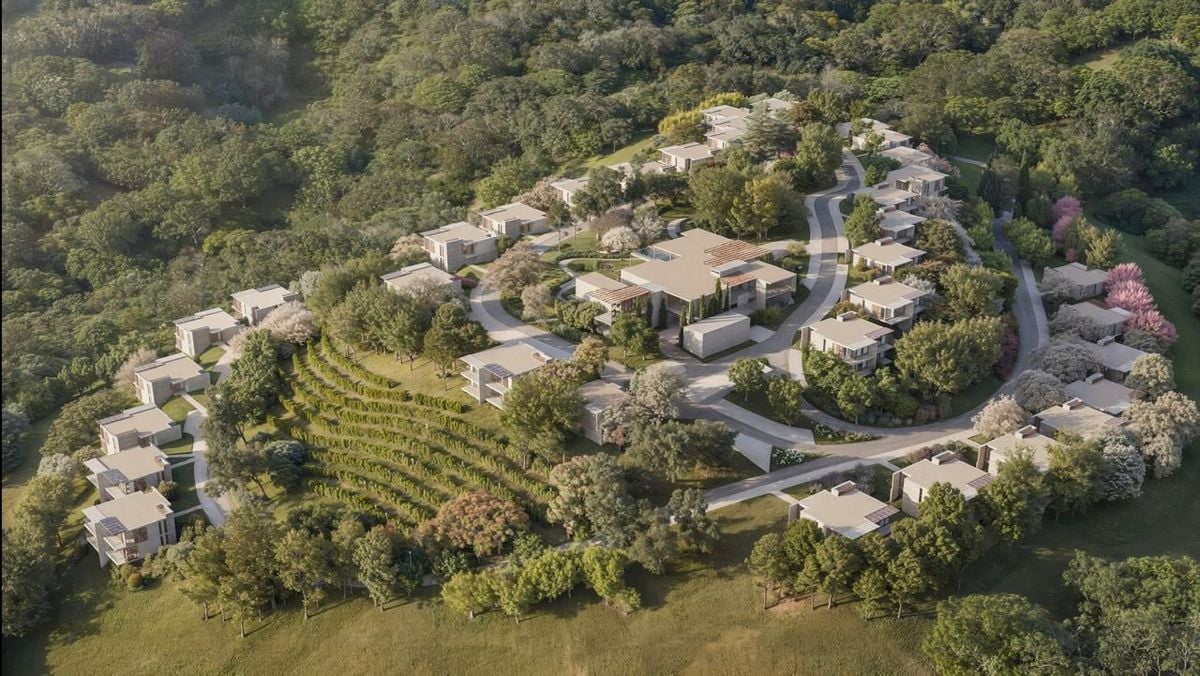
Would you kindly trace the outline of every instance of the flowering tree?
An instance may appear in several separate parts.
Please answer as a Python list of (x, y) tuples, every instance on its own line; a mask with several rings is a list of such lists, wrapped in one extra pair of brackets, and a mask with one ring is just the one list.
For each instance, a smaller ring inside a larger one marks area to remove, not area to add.
[(1134, 263), (1121, 263), (1112, 268), (1105, 283), (1106, 289), (1122, 283), (1132, 281), (1143, 282), (1143, 274), (1138, 265)]
[(1168, 320), (1156, 309), (1141, 310), (1125, 323), (1126, 329), (1143, 331), (1154, 336), (1163, 347), (1169, 347), (1177, 340), (1177, 332), (1174, 325)]
[(1067, 195), (1056, 201), (1052, 207), (1052, 215), (1057, 220), (1065, 218), (1069, 221), (1082, 213), (1082, 207), (1080, 201), (1073, 196)]
[(611, 229), (604, 233), (601, 239), (601, 247), (603, 250), (625, 255), (638, 248), (641, 244), (640, 236), (631, 228), (627, 226), (620, 226)]
[(1025, 410), (1010, 396), (1005, 395), (992, 400), (978, 413), (972, 419), (975, 431), (989, 439), (993, 439), (1000, 436), (1014, 432), (1028, 422), (1028, 416)]
[(1119, 307), (1134, 313), (1156, 309), (1154, 298), (1147, 287), (1140, 281), (1130, 280), (1108, 285), (1108, 293), (1106, 299), (1107, 304), (1111, 307)]

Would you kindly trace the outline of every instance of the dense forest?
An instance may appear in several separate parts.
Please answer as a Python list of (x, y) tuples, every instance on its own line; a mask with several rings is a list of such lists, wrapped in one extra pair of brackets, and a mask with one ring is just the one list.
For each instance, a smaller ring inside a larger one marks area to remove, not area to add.
[[(272, 281), (292, 283), (306, 271), (387, 252), (398, 237), (463, 218), (479, 194), (516, 195), (570, 161), (603, 153), (648, 135), (670, 113), (689, 109), (715, 92), (776, 93), (804, 102), (800, 114), (827, 124), (864, 113), (887, 121), (947, 154), (963, 135), (994, 134), (1002, 154), (990, 164), (992, 199), (1009, 202), (1031, 188), (1095, 199), (1122, 189), (1169, 190), (1189, 180), (1197, 164), (1200, 7), (1195, 0), (981, 0), (887, 3), (868, 0), (780, 0), (752, 3), (715, 0), (590, 0), (487, 2), (279, 0), (161, 0), (150, 3), (4, 0), (3, 107), (3, 394), (6, 411), (34, 420), (109, 380), (123, 361), (137, 349), (170, 347), (169, 320), (224, 301), (231, 291)], [(1135, 191), (1109, 209), (1136, 230), (1163, 225), (1175, 215), (1173, 207)], [(1089, 69), (1072, 62), (1080, 53), (1129, 43), (1109, 69)]]

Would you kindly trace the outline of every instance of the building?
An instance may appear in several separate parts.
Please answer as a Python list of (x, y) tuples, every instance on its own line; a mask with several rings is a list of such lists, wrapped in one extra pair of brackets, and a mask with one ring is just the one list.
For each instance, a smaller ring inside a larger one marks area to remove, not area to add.
[(837, 133), (842, 137), (850, 141), (851, 150), (867, 150), (875, 140), (879, 140), (877, 149), (882, 151), (898, 147), (911, 145), (911, 137), (893, 130), (890, 125), (871, 118), (861, 118), (859, 127), (863, 129), (860, 133), (854, 134), (852, 123), (841, 123), (836, 126)]
[[(637, 311), (640, 303), (645, 303), (640, 309), (649, 311), (651, 291), (640, 286), (614, 279), (598, 272), (590, 272), (575, 278), (575, 298), (599, 304), (604, 309), (604, 313), (596, 317), (595, 322), (602, 327), (611, 327), (617, 313)], [(601, 331), (606, 332), (606, 328)]]
[(705, 135), (707, 145), (714, 151), (724, 150), (736, 145), (740, 144), (741, 139), (745, 134), (747, 130), (743, 123), (736, 126), (728, 125), (723, 125), (715, 127)]
[(944, 451), (931, 458), (914, 463), (897, 471), (893, 475), (890, 501), (901, 500), (901, 510), (914, 517), (919, 516), (919, 506), (935, 483), (946, 483), (962, 493), (965, 500), (970, 501), (987, 485), (994, 481), (994, 476), (962, 460), (952, 451)]
[(1065, 393), (1069, 398), (1078, 399), (1088, 406), (1113, 416), (1117, 416), (1123, 413), (1133, 402), (1137, 397), (1137, 392), (1119, 383), (1104, 378), (1102, 373), (1094, 373), (1082, 380), (1075, 381), (1066, 385), (1064, 389)]
[(550, 228), (548, 218), (545, 212), (520, 202), (514, 202), (491, 209), (479, 213), (482, 228), (491, 232), (498, 237), (505, 237), (515, 240), (525, 235), (546, 233)]
[(751, 321), (749, 316), (735, 311), (730, 311), (718, 315), (689, 322), (682, 330), (682, 348), (700, 359), (704, 359), (743, 344), (750, 340)]
[(300, 301), (301, 297), (299, 293), (287, 289), (277, 284), (273, 283), (254, 289), (249, 289), (232, 294), (234, 316), (247, 321), (251, 326), (259, 324), (269, 313), (279, 306), (296, 301)]
[(583, 385), (579, 392), (585, 403), (583, 413), (581, 417), (581, 429), (585, 437), (598, 444), (605, 443), (604, 432), (605, 421), (617, 405), (628, 398), (628, 394), (616, 384), (600, 380), (593, 380)]
[(144, 446), (121, 451), (117, 453), (87, 460), (83, 463), (89, 472), (88, 479), (98, 489), (101, 502), (105, 502), (157, 487), (161, 482), (172, 480), (171, 465), (165, 453), (155, 446)]
[(854, 193), (857, 198), (868, 198), (875, 202), (884, 212), (896, 210), (909, 211), (916, 207), (917, 194), (910, 191), (896, 188), (886, 184), (859, 189)]
[(897, 209), (883, 211), (880, 229), (884, 236), (888, 237), (897, 242), (904, 243), (911, 241), (915, 236), (916, 225), (928, 219)]
[(479, 402), (488, 403), (502, 409), (504, 398), (518, 378), (556, 360), (567, 359), (570, 355), (563, 351), (532, 339), (522, 339), (513, 341), (475, 353), (461, 357), (468, 369), (461, 374), (468, 382), (462, 389)]
[(1048, 267), (1044, 269), (1043, 283), (1047, 285), (1054, 283), (1062, 283), (1069, 291), (1069, 296), (1076, 300), (1082, 300), (1100, 295), (1103, 291), (1109, 274), (1106, 270), (1090, 269), (1084, 264), (1077, 262), (1073, 262), (1057, 267)]
[(436, 229), (422, 232), (426, 252), (435, 266), (445, 271), (454, 273), (467, 265), (487, 263), (498, 258), (497, 236), (493, 233), (471, 225), (466, 222), (457, 222)]
[(551, 184), (557, 195), (563, 202), (569, 206), (573, 205), (576, 194), (588, 184), (589, 180), (586, 176), (579, 178), (566, 178), (555, 181)]
[(677, 323), (680, 317), (697, 310), (700, 304), (715, 301), (718, 306), (711, 316), (733, 308), (761, 309), (771, 305), (790, 305), (795, 292), (796, 274), (763, 261), (771, 255), (765, 248), (750, 243), (729, 239), (703, 229), (692, 229), (675, 239), (664, 240), (649, 247), (641, 256), (650, 260), (621, 270), (621, 281), (644, 288), (650, 292), (650, 316), (652, 325), (663, 326)]
[(1039, 433), (1034, 425), (1027, 425), (1014, 432), (998, 437), (987, 442), (980, 447), (977, 466), (994, 476), (998, 474), (999, 466), (1020, 450), (1027, 450), (1031, 455), (1034, 464), (1042, 472), (1049, 470), (1049, 448), (1057, 443), (1053, 438)]
[(1097, 325), (1104, 336), (1123, 336), (1125, 323), (1133, 316), (1129, 311), (1119, 307), (1108, 308), (1093, 302), (1087, 301), (1063, 306), (1058, 311), (1075, 314), (1091, 320)]
[(154, 487), (145, 492), (137, 492), (83, 509), (87, 541), (98, 553), (101, 568), (111, 563), (118, 566), (140, 561), (162, 547), (176, 542), (174, 514), (169, 503)]
[(181, 439), (182, 431), (179, 425), (153, 404), (145, 404), (99, 420), (101, 448), (108, 454), (112, 454), (129, 449), (152, 446), (161, 446)]
[(846, 481), (832, 488), (812, 495), (799, 501), (799, 517), (815, 522), (824, 534), (836, 533), (852, 540), (874, 532), (884, 535), (889, 534), (891, 524), (899, 513), (897, 509), (861, 491), (853, 481)]
[(1035, 421), (1041, 433), (1050, 437), (1057, 437), (1059, 433), (1065, 432), (1074, 434), (1087, 438), (1098, 438), (1109, 430), (1126, 424), (1123, 419), (1088, 406), (1080, 398), (1073, 398), (1058, 406), (1052, 407), (1036, 414)]
[(632, 163), (628, 162), (617, 163), (608, 167), (625, 175), (627, 179), (635, 175), (654, 175), (673, 172), (675, 167), (660, 160), (649, 160), (635, 168)]
[(135, 386), (138, 398), (146, 404), (157, 406), (161, 405), (176, 395), (205, 389), (211, 382), (210, 375), (185, 354), (178, 353), (157, 360), (134, 369)]
[(929, 293), (894, 280), (891, 276), (882, 276), (872, 281), (857, 285), (843, 291), (842, 300), (850, 302), (862, 309), (862, 314), (887, 325), (904, 331), (912, 326), (915, 316), (924, 309), (922, 301)]
[(432, 264), (425, 262), (404, 267), (399, 270), (385, 274), (380, 277), (386, 287), (392, 292), (400, 293), (415, 289), (442, 289), (450, 293), (462, 293), (461, 282), (459, 278), (436, 267)]
[(928, 166), (928, 162), (935, 156), (917, 149), (902, 145), (887, 149), (880, 152), (879, 155), (900, 163), (901, 167), (911, 166), (915, 165), (922, 166)]
[(238, 333), (240, 326), (237, 319), (220, 308), (212, 308), (174, 321), (176, 348), (191, 357), (197, 357), (213, 345), (225, 343)]
[(660, 148), (661, 161), (666, 164), (681, 172), (688, 172), (694, 168), (713, 162), (713, 151), (708, 145), (695, 142), (690, 142), (684, 144)]
[(729, 124), (739, 121), (743, 121), (751, 114), (751, 110), (748, 108), (725, 105), (719, 105), (703, 109), (701, 112), (705, 124), (709, 126), (716, 126), (724, 124)]
[(944, 193), (946, 188), (945, 183), (947, 175), (921, 165), (910, 165), (891, 171), (887, 175), (887, 184), (895, 189), (910, 192), (921, 197), (931, 197), (938, 196)]
[(1119, 383), (1123, 382), (1136, 360), (1147, 353), (1141, 350), (1117, 342), (1113, 336), (1106, 336), (1093, 343), (1087, 344), (1087, 348), (1102, 365), (1104, 370), (1104, 376), (1108, 379)]
[(836, 317), (822, 320), (801, 329), (801, 346), (832, 353), (850, 365), (856, 372), (870, 374), (879, 365), (890, 363), (885, 354), (892, 349), (891, 340), (894, 330), (860, 318), (856, 312), (845, 312)]
[(919, 262), (924, 255), (924, 251), (897, 242), (887, 236), (859, 246), (852, 249), (852, 264), (865, 266), (877, 269), (887, 275), (892, 275), (899, 268), (909, 264)]

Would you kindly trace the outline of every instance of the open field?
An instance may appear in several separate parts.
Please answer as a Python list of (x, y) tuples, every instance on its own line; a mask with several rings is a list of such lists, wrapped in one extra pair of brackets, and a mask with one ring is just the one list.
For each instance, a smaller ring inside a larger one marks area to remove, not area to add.
[[(343, 602), (337, 597), (306, 623), (297, 608), (272, 615), (245, 640), (238, 640), (236, 624), (201, 620), (199, 607), (186, 600), (172, 581), (138, 593), (114, 588), (90, 557), (71, 567), (66, 601), (54, 616), (53, 630), (7, 645), (2, 659), (5, 673), (85, 673), (99, 664), (120, 664), (127, 673), (252, 674), (310, 674), (352, 671), (356, 673), (450, 673), (597, 674), (832, 673), (927, 674), (929, 669), (914, 649), (929, 621), (920, 617), (863, 621), (854, 605), (809, 611), (805, 602), (763, 613), (760, 596), (743, 564), (755, 539), (765, 531), (782, 527), (787, 512), (782, 502), (770, 496), (716, 512), (723, 533), (720, 548), (711, 561), (683, 565), (663, 577), (653, 577), (631, 570), (631, 583), (641, 592), (645, 607), (625, 618), (602, 604), (588, 591), (538, 609), (519, 624), (494, 613), (472, 621), (450, 612), (426, 590), (408, 602), (396, 602), (381, 614), (362, 596)], [(170, 649), (130, 651), (128, 645), (159, 645), (164, 635), (170, 637)]]
[(631, 143), (606, 155), (592, 157), (585, 161), (585, 169), (604, 166), (630, 161), (638, 153), (653, 146), (655, 133), (650, 132)]

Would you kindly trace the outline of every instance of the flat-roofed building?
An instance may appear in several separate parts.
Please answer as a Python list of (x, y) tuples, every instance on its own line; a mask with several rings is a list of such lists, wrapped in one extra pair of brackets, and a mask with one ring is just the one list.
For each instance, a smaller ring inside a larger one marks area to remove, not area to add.
[(594, 380), (582, 385), (579, 392), (585, 403), (581, 419), (581, 429), (585, 437), (598, 444), (605, 443), (609, 440), (604, 437), (605, 422), (617, 405), (628, 398), (628, 394), (616, 384), (600, 380)]
[(856, 312), (845, 312), (836, 317), (822, 320), (801, 329), (801, 346), (832, 353), (847, 363), (857, 372), (866, 374), (874, 371), (877, 366), (890, 363), (885, 354), (892, 349), (891, 340), (894, 330), (859, 317)]
[(211, 376), (194, 361), (183, 353), (177, 353), (154, 361), (136, 368), (134, 372), (135, 389), (140, 400), (149, 405), (160, 406), (176, 395), (202, 390), (211, 385)]
[(916, 165), (926, 166), (929, 161), (933, 159), (933, 155), (911, 147), (905, 146), (898, 146), (881, 151), (878, 155), (891, 159), (900, 163), (901, 167)]
[(832, 488), (814, 494), (799, 501), (799, 517), (815, 522), (826, 535), (834, 533), (853, 540), (870, 533), (889, 534), (891, 524), (899, 514), (899, 510), (861, 491), (853, 481), (847, 481)]
[(1112, 381), (1122, 383), (1136, 360), (1147, 353), (1136, 348), (1117, 342), (1113, 336), (1106, 336), (1093, 343), (1088, 343), (1086, 347), (1103, 367), (1105, 377)]
[(183, 431), (167, 414), (153, 404), (145, 404), (99, 420), (101, 448), (109, 454), (140, 447), (161, 446), (180, 439)]
[(852, 248), (852, 264), (857, 265), (862, 264), (879, 270), (886, 275), (893, 275), (897, 269), (906, 265), (919, 262), (926, 253), (922, 250), (907, 246), (886, 237)]
[(735, 311), (730, 311), (715, 316), (693, 321), (683, 327), (681, 348), (699, 358), (705, 359), (724, 351), (750, 341), (751, 320), (749, 316)]
[(887, 184), (895, 189), (907, 191), (922, 197), (932, 197), (941, 195), (946, 189), (945, 182), (947, 175), (924, 166), (913, 164), (891, 171), (887, 175)]
[(911, 137), (896, 131), (890, 125), (871, 118), (861, 118), (859, 126), (863, 131), (854, 134), (854, 126), (849, 122), (836, 125), (835, 129), (840, 136), (850, 140), (850, 146), (852, 150), (865, 150), (875, 144), (878, 150), (885, 150), (898, 147), (911, 145)]
[(900, 210), (908, 211), (915, 208), (918, 195), (913, 192), (893, 187), (886, 184), (864, 188), (855, 191), (856, 199), (864, 197), (873, 200), (883, 211)]
[(175, 333), (175, 342), (177, 349), (191, 357), (197, 357), (214, 345), (222, 344), (233, 338), (241, 328), (237, 319), (223, 309), (213, 308), (174, 321)]
[(843, 293), (842, 301), (847, 301), (861, 308), (862, 314), (887, 325), (904, 331), (912, 326), (915, 316), (923, 310), (923, 300), (929, 293), (894, 280), (891, 276), (883, 276), (871, 281), (848, 288)]
[(995, 438), (982, 445), (979, 451), (978, 468), (985, 468), (989, 474), (998, 475), (1000, 465), (1021, 450), (1029, 452), (1034, 465), (1042, 472), (1049, 470), (1049, 448), (1057, 443), (1053, 438), (1039, 433), (1034, 425), (1026, 425), (1014, 432)]
[(1084, 264), (1077, 262), (1073, 262), (1057, 267), (1047, 267), (1044, 271), (1043, 282), (1047, 284), (1061, 282), (1069, 290), (1070, 296), (1076, 300), (1081, 300), (1097, 296), (1103, 293), (1105, 284), (1109, 275), (1108, 271), (1097, 269), (1090, 269)]
[(425, 262), (404, 267), (396, 271), (381, 275), (380, 279), (389, 290), (395, 293), (404, 293), (416, 290), (427, 290), (438, 289), (443, 290), (447, 293), (458, 293), (462, 291), (461, 282), (459, 278), (438, 268), (431, 263)]
[(750, 115), (752, 111), (748, 108), (725, 105), (718, 105), (704, 109), (701, 111), (705, 124), (712, 126), (714, 125), (727, 124), (736, 120), (743, 120)]
[(915, 236), (916, 225), (928, 219), (908, 212), (897, 210), (891, 210), (882, 212), (882, 219), (880, 223), (880, 229), (884, 236), (901, 243), (910, 242)]
[(97, 487), (102, 502), (117, 499), (133, 493), (156, 487), (162, 482), (172, 480), (171, 465), (165, 453), (155, 446), (147, 446), (128, 449), (112, 454), (86, 460), (83, 464), (88, 471), (88, 480)]
[(174, 515), (169, 502), (156, 489), (152, 488), (145, 492), (137, 492), (83, 509), (86, 540), (98, 553), (100, 566), (105, 568), (110, 562), (118, 566), (141, 561), (161, 548), (176, 542)]
[(461, 357), (468, 369), (461, 374), (467, 381), (467, 385), (461, 388), (480, 403), (488, 403), (502, 410), (505, 395), (509, 392), (517, 379), (553, 361), (570, 358), (569, 353), (532, 339), (514, 341)]
[(684, 144), (665, 147), (660, 149), (661, 161), (666, 164), (681, 172), (688, 172), (694, 168), (713, 162), (713, 150), (708, 145), (695, 142), (690, 142)]
[(525, 235), (546, 233), (550, 228), (546, 213), (521, 202), (514, 202), (480, 212), (481, 227), (490, 231), (498, 237), (505, 237), (515, 240)]
[(1125, 420), (1088, 406), (1080, 398), (1073, 398), (1060, 405), (1049, 408), (1036, 414), (1035, 420), (1041, 433), (1055, 438), (1059, 433), (1066, 432), (1089, 438), (1098, 438), (1110, 430), (1125, 425)]
[(486, 263), (496, 259), (498, 255), (497, 236), (492, 232), (473, 226), (466, 222), (458, 222), (421, 233), (425, 249), (434, 265), (442, 270), (453, 273), (468, 265)]
[(1133, 402), (1137, 397), (1137, 392), (1119, 383), (1104, 378), (1102, 373), (1094, 373), (1083, 379), (1067, 384), (1064, 388), (1065, 393), (1069, 398), (1082, 400), (1087, 406), (1114, 416), (1122, 414)]
[(1123, 335), (1125, 324), (1134, 315), (1123, 308), (1117, 307), (1108, 308), (1094, 302), (1087, 301), (1063, 306), (1058, 311), (1081, 316), (1094, 322), (1105, 335), (1116, 336)]
[(573, 205), (575, 196), (588, 184), (589, 180), (586, 176), (578, 178), (566, 178), (560, 179), (551, 183), (551, 188), (554, 189), (559, 199), (569, 206)]
[(946, 483), (961, 492), (967, 501), (974, 499), (984, 487), (994, 481), (994, 476), (965, 462), (952, 451), (944, 451), (931, 458), (914, 463), (895, 472), (892, 480), (891, 501), (901, 500), (901, 510), (914, 517), (919, 516), (919, 506), (933, 486), (938, 483)]
[(272, 283), (253, 289), (242, 290), (231, 295), (234, 315), (247, 321), (251, 326), (259, 324), (264, 319), (275, 309), (288, 303), (301, 300), (300, 293), (289, 290), (276, 283)]

